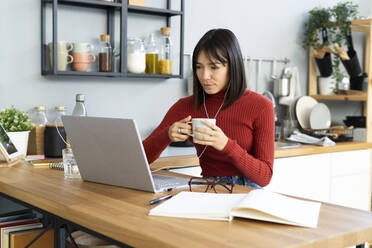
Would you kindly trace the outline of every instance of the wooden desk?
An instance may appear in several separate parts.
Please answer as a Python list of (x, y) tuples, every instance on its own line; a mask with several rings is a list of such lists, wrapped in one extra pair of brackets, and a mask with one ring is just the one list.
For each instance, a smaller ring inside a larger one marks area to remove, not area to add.
[(58, 216), (118, 241), (136, 247), (256, 247), (345, 247), (366, 242), (372, 240), (372, 212), (363, 211), (329, 204), (322, 204), (318, 227), (315, 229), (290, 226), (243, 219), (236, 219), (231, 222), (201, 220), (148, 216), (149, 206), (147, 201), (162, 195), (87, 182), (78, 179), (65, 180), (62, 171), (38, 168), (33, 168), (21, 162), (10, 168), (0, 168), (0, 192)]

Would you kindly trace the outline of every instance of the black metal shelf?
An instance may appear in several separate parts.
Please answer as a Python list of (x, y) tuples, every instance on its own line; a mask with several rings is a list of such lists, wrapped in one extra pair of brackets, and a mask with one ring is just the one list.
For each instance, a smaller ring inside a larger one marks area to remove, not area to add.
[(182, 15), (183, 13), (182, 11), (168, 10), (169, 9), (152, 8), (148, 7), (134, 6), (129, 5), (128, 8), (128, 12), (131, 13), (145, 14), (152, 15), (166, 16), (169, 17), (173, 16)]
[(122, 77), (122, 73), (116, 72), (89, 72), (71, 71), (56, 71), (56, 73), (54, 73), (51, 71), (45, 71), (44, 70), (43, 75), (47, 75), (60, 76), (58, 75), (65, 76), (90, 76), (109, 77)]
[[(56, 73), (53, 73), (53, 71), (44, 71), (43, 70), (42, 75), (58, 76), (89, 76), (110, 77), (123, 77), (123, 74), (124, 73), (117, 72), (87, 72), (73, 71), (67, 70), (69, 71), (56, 71)], [(124, 77), (133, 78), (162, 78), (166, 79), (171, 78), (181, 78), (181, 75), (177, 75), (159, 74), (143, 74), (131, 73), (127, 73), (125, 74), (124, 75)]]
[(176, 75), (160, 74), (141, 74), (131, 73), (127, 73), (126, 75), (127, 77), (136, 78), (166, 78), (164, 79), (173, 78), (181, 78), (181, 75)]
[[(58, 4), (76, 6), (85, 7), (104, 8), (118, 8), (118, 9), (122, 8), (122, 4), (121, 3), (109, 2), (97, 0), (58, 0)], [(51, 3), (54, 1), (52, 0), (42, 0), (47, 3)]]
[[(126, 51), (127, 47), (126, 43), (127, 37), (128, 13), (133, 13), (157, 16), (163, 16), (166, 20), (166, 24), (169, 28), (171, 25), (171, 18), (175, 16), (180, 16), (180, 45), (179, 54), (180, 58), (183, 58), (184, 42), (184, 0), (181, 0), (181, 11), (171, 10), (171, 0), (167, 0), (167, 5), (166, 9), (128, 5), (127, 0), (123, 0), (119, 3), (115, 2), (109, 2), (98, 0), (41, 0), (41, 75), (60, 76), (76, 76), (99, 77), (110, 77), (133, 78), (144, 78), (148, 79), (153, 78), (158, 79), (181, 78), (183, 77), (183, 59), (180, 59), (179, 62), (179, 74), (175, 75), (157, 74), (145, 74), (127, 73), (127, 60), (125, 54), (120, 56), (120, 67), (119, 72), (90, 72), (68, 71), (56, 71), (56, 66), (57, 62), (56, 55), (58, 37), (57, 32), (58, 14), (58, 9), (60, 5), (65, 5), (81, 7), (97, 8), (105, 10), (107, 15), (107, 29), (106, 33), (110, 35), (111, 39), (115, 40), (114, 14), (119, 10), (120, 18), (120, 51)], [(52, 10), (52, 38), (54, 54), (53, 59), (54, 68), (49, 68), (46, 57), (48, 57), (46, 42), (46, 6), (51, 4)], [(112, 64), (114, 64), (114, 57), (112, 57)]]

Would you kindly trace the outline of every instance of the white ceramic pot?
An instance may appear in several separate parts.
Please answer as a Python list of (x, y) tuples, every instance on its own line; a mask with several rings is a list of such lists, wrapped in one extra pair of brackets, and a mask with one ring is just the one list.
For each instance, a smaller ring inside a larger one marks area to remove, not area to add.
[(334, 94), (334, 90), (336, 86), (336, 83), (334, 78), (330, 77), (318, 77), (318, 80), (319, 94), (324, 95), (330, 95)]
[(30, 131), (22, 131), (18, 132), (7, 132), (8, 135), (13, 143), (16, 147), (18, 151), (26, 156), (27, 154), (28, 140)]

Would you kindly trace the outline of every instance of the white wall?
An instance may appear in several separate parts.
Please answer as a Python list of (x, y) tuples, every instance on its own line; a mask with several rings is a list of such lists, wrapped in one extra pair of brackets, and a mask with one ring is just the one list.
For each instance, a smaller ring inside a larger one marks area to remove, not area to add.
[[(61, 77), (40, 76), (40, 1), (30, 0), (0, 1), (0, 45), (2, 49), (0, 57), (0, 108), (6, 107), (12, 104), (21, 109), (30, 111), (34, 106), (44, 104), (50, 110), (57, 105), (67, 105), (70, 114), (74, 105), (74, 97), (76, 93), (85, 93), (88, 114), (98, 116), (131, 117), (136, 118), (144, 137), (158, 124), (167, 110), (178, 98), (186, 95), (185, 80), (177, 79), (164, 80), (146, 79), (132, 79)], [(305, 1), (291, 0), (274, 1), (218, 0), (186, 0), (185, 29), (185, 53), (191, 53), (198, 39), (209, 29), (218, 27), (229, 28), (238, 36), (244, 54), (256, 57), (274, 57), (279, 58), (288, 57), (291, 61), (290, 65), (297, 65), (300, 70), (303, 95), (307, 93), (307, 53), (301, 46), (303, 23), (307, 17), (307, 12), (315, 6), (332, 6), (338, 2), (334, 0), (309, 0)], [(96, 10), (74, 9), (65, 6), (59, 14), (60, 40), (97, 42), (99, 34), (104, 33), (105, 21), (104, 14)], [(150, 21), (146, 18), (132, 15), (129, 21), (128, 33), (139, 37), (159, 29), (164, 24), (163, 20), (156, 18)], [(360, 113), (360, 103), (343, 106), (339, 103), (330, 103), (333, 119), (342, 119), (346, 111), (353, 113)], [(360, 14), (366, 16), (371, 15), (371, 0), (354, 0), (360, 7)], [(260, 82), (260, 89), (271, 88), (271, 82), (267, 79), (271, 72), (269, 65), (263, 65), (264, 73)], [(362, 36), (356, 33), (355, 38), (356, 46), (361, 49), (363, 45)], [(144, 1), (155, 6), (158, 1)], [(173, 32), (178, 32), (178, 28), (173, 28)]]

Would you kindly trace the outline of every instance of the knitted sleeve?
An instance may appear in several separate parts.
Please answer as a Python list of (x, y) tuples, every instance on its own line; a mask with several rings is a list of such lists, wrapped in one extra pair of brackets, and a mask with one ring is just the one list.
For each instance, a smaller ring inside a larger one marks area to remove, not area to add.
[(269, 184), (273, 173), (274, 149), (274, 133), (275, 125), (274, 110), (272, 104), (265, 104), (260, 110), (258, 115), (253, 124), (253, 150), (251, 155), (248, 151), (240, 146), (236, 140), (229, 139), (227, 144), (222, 152), (226, 154), (231, 159), (234, 166), (247, 178), (261, 186), (265, 186)]
[[(174, 104), (168, 111), (163, 119), (159, 125), (143, 142), (144, 149), (147, 157), (148, 163), (150, 164), (158, 158), (163, 150), (169, 145), (171, 141), (168, 135), (168, 130), (171, 125), (175, 122), (181, 120), (182, 118), (177, 119), (180, 115), (180, 113), (185, 113), (185, 111), (182, 103), (182, 99)], [(183, 118), (187, 117), (186, 113)]]

